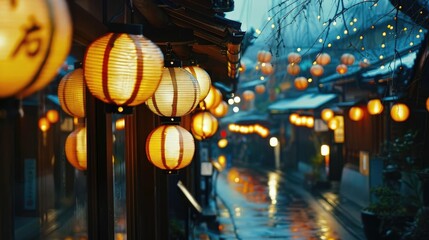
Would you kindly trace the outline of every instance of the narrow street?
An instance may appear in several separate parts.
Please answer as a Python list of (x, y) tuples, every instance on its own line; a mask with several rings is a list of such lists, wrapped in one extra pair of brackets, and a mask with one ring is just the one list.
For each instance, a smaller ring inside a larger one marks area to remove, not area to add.
[(347, 240), (362, 239), (362, 232), (352, 231), (334, 215), (332, 207), (323, 200), (312, 194), (301, 185), (289, 180), (282, 172), (255, 170), (243, 168), (231, 168), (221, 173), (215, 182), (215, 186), (217, 194), (218, 218), (220, 225), (220, 239), (318, 239), (343, 239)]

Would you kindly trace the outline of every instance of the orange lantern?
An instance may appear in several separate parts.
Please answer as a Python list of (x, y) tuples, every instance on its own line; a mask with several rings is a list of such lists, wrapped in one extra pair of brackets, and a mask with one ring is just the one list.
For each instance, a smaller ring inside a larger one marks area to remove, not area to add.
[(216, 108), (212, 109), (210, 109), (210, 111), (214, 116), (219, 118), (224, 117), (227, 113), (229, 108), (227, 103), (225, 101), (221, 101), (221, 102)]
[(120, 118), (116, 120), (115, 123), (115, 130), (119, 131), (125, 129), (125, 118)]
[(349, 109), (349, 118), (354, 121), (359, 121), (363, 119), (364, 115), (364, 111), (360, 107), (354, 106)]
[(246, 70), (246, 66), (244, 62), (240, 62), (239, 72), (240, 71), (241, 72), (245, 72)]
[(225, 148), (228, 144), (228, 140), (224, 138), (222, 140), (221, 138), (218, 142), (218, 147), (221, 148)]
[(201, 104), (202, 109), (208, 109), (215, 108), (222, 100), (222, 94), (219, 89), (218, 89), (212, 85), (211, 86), (208, 94), (201, 103), (200, 106)]
[(306, 78), (304, 77), (297, 77), (296, 79), (295, 77), (294, 84), (295, 88), (299, 90), (305, 90), (308, 86), (308, 82)]
[(331, 62), (331, 58), (329, 54), (325, 53), (319, 53), (316, 58), (316, 63), (321, 65), (324, 66), (330, 63)]
[(347, 73), (348, 69), (346, 65), (344, 64), (340, 64), (336, 67), (336, 71), (340, 74), (344, 74)]
[(256, 85), (255, 88), (255, 92), (259, 94), (263, 94), (264, 93), (266, 89), (264, 85), (260, 84), (258, 85)]
[(258, 52), (257, 57), (258, 61), (262, 63), (268, 63), (270, 62), (272, 58), (272, 54), (268, 51), (262, 50)]
[(79, 127), (71, 133), (68, 136), (65, 143), (65, 151), (66, 157), (69, 163), (78, 170), (87, 170), (87, 132), (86, 127)]
[(365, 58), (364, 60), (363, 58), (363, 60), (359, 62), (359, 66), (362, 68), (365, 68), (369, 66), (370, 64), (369, 60)]
[(262, 64), (261, 62), (261, 72), (266, 75), (268, 75), (272, 74), (274, 70), (272, 65), (271, 63), (267, 63), (263, 62)]
[(46, 117), (50, 123), (55, 123), (59, 121), (59, 115), (58, 111), (54, 109), (51, 109), (46, 112)]
[(161, 81), (158, 87), (154, 93), (146, 102), (147, 105), (152, 112), (160, 116), (171, 117), (180, 117), (188, 114), (198, 106), (200, 95), (200, 88), (198, 82), (191, 73), (182, 68), (174, 67), (167, 67), (169, 68), (164, 68)]
[(156, 90), (160, 82), (164, 64), (164, 58), (162, 53), (158, 46), (140, 34), (114, 33), (108, 33), (93, 41), (87, 48), (83, 63), (84, 74), (87, 86), (92, 95), (104, 102), (121, 106), (134, 106), (142, 103), (148, 99)]
[(327, 122), (332, 118), (334, 117), (334, 113), (333, 110), (332, 110), (328, 108), (324, 109), (323, 109), (321, 113), (321, 116), (322, 120), (323, 120)]
[(149, 162), (161, 169), (168, 170), (177, 170), (185, 167), (191, 163), (195, 152), (195, 143), (191, 133), (179, 125), (161, 125), (149, 134), (146, 141), (146, 152)]
[(299, 64), (301, 61), (301, 56), (300, 54), (295, 52), (292, 52), (288, 54), (288, 62), (291, 64)]
[(305, 126), (309, 128), (313, 128), (314, 126), (314, 117), (310, 116), (309, 115), (306, 119), (305, 124)]
[(299, 65), (294, 63), (290, 63), (290, 65), (289, 63), (287, 67), (287, 71), (290, 75), (294, 76), (299, 74), (300, 73), (300, 69)]
[(254, 99), (255, 97), (255, 95), (253, 91), (249, 90), (245, 90), (242, 95), (244, 100), (246, 101), (250, 101)]
[(327, 124), (329, 129), (334, 130), (335, 130), (339, 127), (339, 123), (340, 124), (338, 119), (335, 117), (331, 118), (330, 120), (328, 120)]
[(192, 121), (191, 126), (192, 132), (196, 138), (203, 139), (209, 138), (215, 134), (218, 128), (218, 122), (216, 118), (210, 112), (206, 111), (200, 111), (192, 116)]
[(369, 113), (369, 114), (374, 115), (381, 114), (384, 108), (382, 103), (380, 99), (373, 99), (369, 101), (368, 101), (367, 105), (367, 109)]
[(345, 53), (341, 56), (340, 61), (341, 63), (347, 65), (352, 65), (354, 63), (355, 59), (355, 58), (352, 54), (346, 53)]
[(198, 82), (200, 89), (200, 94), (199, 101), (202, 101), (207, 95), (210, 89), (211, 83), (211, 79), (208, 73), (203, 69), (197, 66), (188, 66), (183, 68), (188, 71), (195, 77)]
[(315, 64), (310, 67), (310, 71), (311, 75), (315, 77), (319, 77), (323, 75), (324, 71), (324, 69), (321, 65), (317, 64)]
[(80, 118), (84, 118), (86, 114), (86, 92), (83, 74), (83, 69), (79, 68), (65, 75), (61, 80), (59, 84), (57, 93), (62, 110), (71, 116)]
[(50, 123), (48, 119), (45, 117), (43, 117), (39, 119), (38, 123), (39, 129), (43, 132), (44, 132), (48, 131), (50, 127)]
[(397, 122), (403, 122), (407, 120), (409, 116), (410, 112), (410, 111), (407, 105), (403, 103), (395, 103), (391, 108), (390, 114), (393, 120)]
[(16, 96), (22, 98), (27, 96), (43, 88), (50, 83), (57, 74), (58, 70), (68, 55), (72, 41), (72, 25), (66, 1), (62, 0), (56, 1), (0, 1), (0, 71), (1, 75), (0, 80), (0, 98)]

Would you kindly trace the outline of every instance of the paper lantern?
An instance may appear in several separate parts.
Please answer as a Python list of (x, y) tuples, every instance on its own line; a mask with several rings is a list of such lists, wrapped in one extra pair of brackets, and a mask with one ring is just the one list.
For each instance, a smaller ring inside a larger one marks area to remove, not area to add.
[(382, 102), (381, 103), (380, 99), (373, 99), (369, 101), (368, 101), (367, 105), (367, 109), (369, 113), (369, 114), (374, 115), (381, 114), (384, 108)]
[(198, 106), (200, 94), (200, 88), (197, 80), (193, 77), (191, 73), (181, 68), (168, 68), (164, 68), (161, 81), (157, 89), (151, 97), (145, 102), (151, 111), (160, 116), (171, 117), (180, 117), (188, 114)]
[(260, 84), (258, 85), (256, 85), (255, 88), (255, 92), (259, 94), (263, 94), (264, 93), (266, 89), (264, 85)]
[(299, 74), (300, 73), (300, 69), (299, 65), (294, 63), (290, 63), (289, 65), (288, 63), (287, 70), (287, 71), (290, 75), (295, 76)]
[(123, 33), (108, 33), (93, 41), (87, 48), (83, 63), (84, 74), (87, 86), (93, 96), (106, 103), (113, 104), (120, 106), (134, 106), (142, 103), (148, 99), (156, 90), (160, 82), (164, 64), (164, 60), (163, 55), (159, 47), (142, 35), (138, 35)]
[(87, 170), (87, 132), (86, 127), (79, 127), (67, 136), (65, 144), (65, 151), (66, 157), (69, 163), (78, 170)]
[(270, 62), (272, 58), (272, 54), (268, 51), (262, 50), (258, 52), (257, 57), (258, 61), (262, 63), (268, 63)]
[(338, 119), (335, 117), (333, 118), (332, 118), (327, 122), (328, 128), (332, 130), (336, 130), (339, 126), (339, 124), (340, 124)]
[(295, 52), (292, 52), (288, 54), (288, 62), (291, 64), (299, 64), (301, 61), (301, 56), (300, 54)]
[(310, 67), (310, 74), (315, 77), (318, 77), (322, 76), (324, 72), (324, 68), (322, 66), (318, 64), (315, 64)]
[(50, 127), (50, 123), (48, 119), (45, 117), (41, 117), (38, 122), (39, 129), (43, 132), (44, 132), (48, 131)]
[(221, 101), (221, 103), (215, 108), (210, 109), (210, 111), (215, 117), (219, 118), (224, 117), (227, 113), (229, 108), (227, 103), (225, 101)]
[(255, 95), (253, 91), (249, 90), (245, 90), (242, 94), (244, 100), (246, 101), (250, 101), (254, 99), (255, 97)]
[(161, 169), (168, 170), (176, 170), (184, 168), (191, 163), (195, 152), (195, 142), (190, 132), (178, 125), (161, 125), (149, 134), (146, 141), (146, 152), (149, 162)]
[(115, 123), (115, 130), (120, 131), (120, 130), (124, 130), (125, 128), (125, 118), (120, 118), (116, 120)]
[(330, 63), (331, 62), (331, 58), (329, 54), (325, 53), (319, 53), (316, 58), (316, 63), (321, 65), (324, 66)]
[(322, 120), (323, 120), (327, 122), (332, 118), (334, 117), (334, 113), (333, 110), (332, 110), (328, 108), (324, 109), (323, 109), (321, 113), (321, 116)]
[(261, 72), (266, 75), (269, 75), (273, 73), (274, 69), (271, 63), (265, 63), (265, 62), (261, 64)]
[(199, 101), (202, 101), (207, 95), (210, 89), (211, 83), (211, 79), (208, 73), (203, 69), (197, 66), (188, 66), (183, 68), (188, 71), (195, 77), (198, 82), (200, 89), (200, 94)]
[(212, 85), (210, 88), (208, 95), (207, 95), (201, 103), (203, 104), (200, 104), (203, 110), (207, 109), (215, 108), (222, 100), (222, 94), (219, 89), (218, 89)]
[(200, 111), (192, 116), (192, 121), (191, 126), (194, 136), (198, 136), (198, 138), (203, 139), (209, 138), (215, 134), (218, 128), (218, 122), (217, 120), (210, 112), (206, 111)]
[(340, 64), (336, 67), (336, 71), (340, 74), (344, 74), (347, 73), (348, 69), (346, 65), (344, 64)]
[(51, 109), (46, 112), (46, 116), (47, 120), (51, 123), (55, 123), (59, 121), (59, 115), (58, 111), (54, 109)]
[(66, 2), (65, 0), (47, 1), (0, 1), (0, 71), (1, 75), (0, 80), (0, 98), (16, 96), (22, 98), (27, 96), (43, 88), (53, 80), (67, 56), (69, 52), (72, 40), (72, 25)]
[(352, 54), (346, 53), (345, 53), (341, 56), (340, 61), (341, 63), (347, 65), (352, 65), (354, 63), (355, 59), (355, 58)]
[(309, 115), (306, 119), (305, 124), (305, 126), (309, 128), (313, 128), (314, 126), (314, 117), (310, 116)]
[(391, 108), (390, 114), (393, 120), (397, 122), (403, 122), (407, 120), (409, 116), (410, 112), (410, 111), (407, 105), (403, 103), (395, 103)]
[(86, 116), (86, 92), (83, 74), (83, 69), (79, 68), (65, 75), (61, 80), (58, 86), (58, 90), (57, 92), (61, 108), (65, 112), (69, 115), (74, 117), (83, 118)]
[(363, 119), (364, 115), (364, 111), (360, 107), (354, 106), (349, 109), (349, 118), (354, 121), (359, 121)]
[(224, 138), (222, 140), (221, 138), (218, 142), (218, 147), (221, 148), (225, 148), (228, 144), (228, 140)]
[(300, 90), (304, 90), (308, 87), (308, 83), (307, 78), (303, 77), (297, 77), (294, 81), (294, 85), (296, 89)]
[(365, 68), (369, 66), (370, 64), (369, 60), (365, 58), (364, 60), (363, 58), (363, 60), (359, 62), (359, 66), (362, 68)]

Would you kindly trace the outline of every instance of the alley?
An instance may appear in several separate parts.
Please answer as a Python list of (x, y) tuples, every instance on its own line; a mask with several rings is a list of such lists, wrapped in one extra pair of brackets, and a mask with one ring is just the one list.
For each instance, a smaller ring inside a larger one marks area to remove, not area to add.
[(300, 185), (291, 181), (281, 172), (254, 170), (246, 168), (231, 168), (221, 173), (215, 183), (218, 202), (218, 217), (220, 224), (220, 239), (339, 239), (360, 239), (362, 233), (347, 230), (329, 210), (330, 206), (310, 193)]

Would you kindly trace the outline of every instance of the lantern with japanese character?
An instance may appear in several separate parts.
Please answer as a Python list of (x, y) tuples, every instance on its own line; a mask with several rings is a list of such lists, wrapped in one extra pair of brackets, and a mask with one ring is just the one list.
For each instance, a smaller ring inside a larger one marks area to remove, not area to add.
[(0, 71), (1, 75), (0, 80), (0, 98), (3, 98), (15, 96), (21, 98), (25, 97), (41, 89), (51, 82), (66, 58), (69, 52), (72, 40), (72, 25), (66, 1), (62, 0), (50, 1), (42, 1), (0, 1)]

